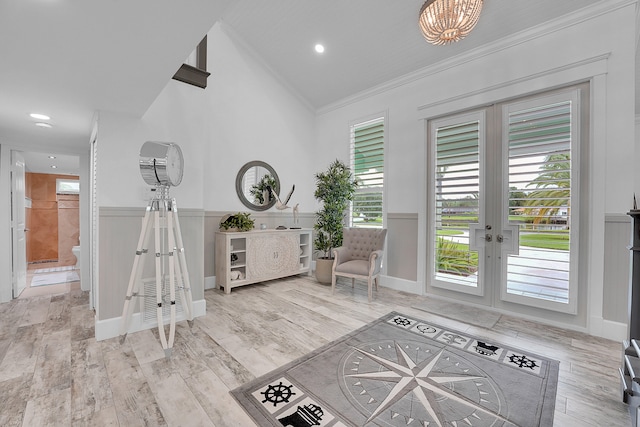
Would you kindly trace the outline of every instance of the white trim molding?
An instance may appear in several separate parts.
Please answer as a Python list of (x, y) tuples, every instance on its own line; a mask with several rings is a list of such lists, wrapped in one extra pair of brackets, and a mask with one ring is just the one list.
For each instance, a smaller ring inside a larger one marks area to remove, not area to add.
[(384, 287), (395, 290), (409, 293), (419, 295), (423, 295), (424, 284), (418, 281), (413, 281), (389, 276), (381, 275), (379, 284)]
[[(120, 336), (120, 328), (122, 324), (122, 316), (103, 320), (96, 320), (95, 325), (95, 337), (96, 341), (100, 341)], [(158, 326), (143, 321), (143, 314), (138, 312), (132, 315), (130, 327), (127, 333), (132, 333), (148, 329), (152, 329)], [(204, 300), (193, 301), (193, 305), (194, 319), (206, 315), (206, 300)], [(186, 320), (184, 313), (176, 317), (176, 323), (181, 321)], [(170, 321), (166, 318), (165, 324)]]

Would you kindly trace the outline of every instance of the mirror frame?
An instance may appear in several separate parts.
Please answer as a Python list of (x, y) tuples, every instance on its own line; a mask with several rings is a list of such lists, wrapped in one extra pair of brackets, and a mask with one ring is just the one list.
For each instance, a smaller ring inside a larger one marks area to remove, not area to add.
[(265, 211), (275, 205), (276, 201), (275, 199), (271, 200), (268, 204), (262, 205), (257, 205), (253, 203), (245, 197), (242, 182), (245, 174), (251, 167), (261, 167), (266, 169), (274, 178), (276, 182), (276, 187), (275, 191), (279, 197), (280, 185), (280, 181), (278, 176), (274, 169), (268, 164), (262, 161), (257, 160), (246, 163), (239, 171), (236, 177), (236, 192), (241, 202), (249, 209), (257, 211)]

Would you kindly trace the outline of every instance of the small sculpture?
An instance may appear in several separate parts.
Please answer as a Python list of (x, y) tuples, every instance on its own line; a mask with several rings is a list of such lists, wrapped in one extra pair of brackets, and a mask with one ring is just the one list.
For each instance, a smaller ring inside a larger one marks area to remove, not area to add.
[(299, 222), (299, 203), (297, 203), (293, 208), (293, 220), (294, 224), (298, 224)]
[(290, 200), (293, 193), (295, 189), (295, 185), (294, 184), (292, 188), (290, 191), (284, 201), (284, 202), (281, 201), (277, 193), (270, 187), (268, 187), (270, 192), (276, 200), (276, 202), (275, 207), (279, 210), (284, 210), (290, 208), (287, 204)]

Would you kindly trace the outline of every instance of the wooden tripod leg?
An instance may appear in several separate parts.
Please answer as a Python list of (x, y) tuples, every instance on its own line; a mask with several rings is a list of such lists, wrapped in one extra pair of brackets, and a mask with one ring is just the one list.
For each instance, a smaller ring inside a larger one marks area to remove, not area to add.
[(177, 245), (179, 277), (183, 280), (183, 285), (181, 288), (181, 298), (183, 309), (185, 310), (190, 327), (192, 326), (193, 320), (193, 310), (192, 297), (188, 271), (184, 251), (184, 247), (179, 220), (178, 211), (175, 198), (172, 200), (172, 204), (174, 215), (174, 222), (175, 236)]
[(169, 336), (167, 345), (168, 349), (165, 349), (165, 357), (170, 357), (175, 335), (176, 318), (175, 277), (175, 258), (174, 254), (175, 248), (175, 240), (173, 230), (173, 213), (170, 209), (167, 213), (167, 224), (168, 246), (169, 278), (170, 300), (170, 325)]
[(123, 343), (129, 330), (131, 319), (135, 304), (132, 302), (132, 298), (138, 295), (139, 287), (145, 256), (148, 251), (148, 245), (150, 234), (150, 229), (151, 223), (150, 219), (151, 213), (151, 204), (149, 204), (146, 209), (136, 250), (133, 266), (131, 272), (122, 315), (122, 321), (120, 337), (120, 342)]
[(162, 262), (161, 264), (162, 250), (160, 236), (160, 212), (156, 210), (154, 218), (155, 245), (156, 255), (155, 265), (156, 269), (155, 275), (156, 279), (156, 291), (157, 313), (157, 318), (159, 335), (162, 346), (163, 349), (167, 350), (167, 342), (164, 329), (162, 299), (163, 298), (162, 291)]

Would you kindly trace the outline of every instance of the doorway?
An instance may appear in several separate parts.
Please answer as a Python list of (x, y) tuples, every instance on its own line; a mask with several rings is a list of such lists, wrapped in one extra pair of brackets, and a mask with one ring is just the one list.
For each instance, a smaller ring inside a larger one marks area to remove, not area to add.
[[(26, 232), (25, 245), (21, 248), (14, 244), (14, 260), (24, 256), (26, 266), (25, 285), (21, 291), (14, 293), (14, 297), (27, 297), (63, 293), (80, 287), (79, 263), (76, 255), (79, 244), (79, 178), (77, 174), (79, 167), (79, 157), (56, 154), (12, 151), (12, 156), (23, 158), (24, 171), (21, 197), (11, 197), (15, 212), (22, 211)], [(12, 190), (20, 186), (12, 173)], [(14, 267), (14, 273), (19, 270)]]
[(580, 228), (578, 210), (571, 207), (579, 205), (582, 131), (586, 112), (582, 105), (587, 89), (585, 85), (502, 103), (479, 109), (429, 121), (429, 175), (427, 197), (430, 223), (428, 241), (428, 269), (430, 286), (459, 294), (466, 294), (485, 305), (500, 306), (511, 303), (571, 314), (576, 314), (578, 295), (578, 241)]

